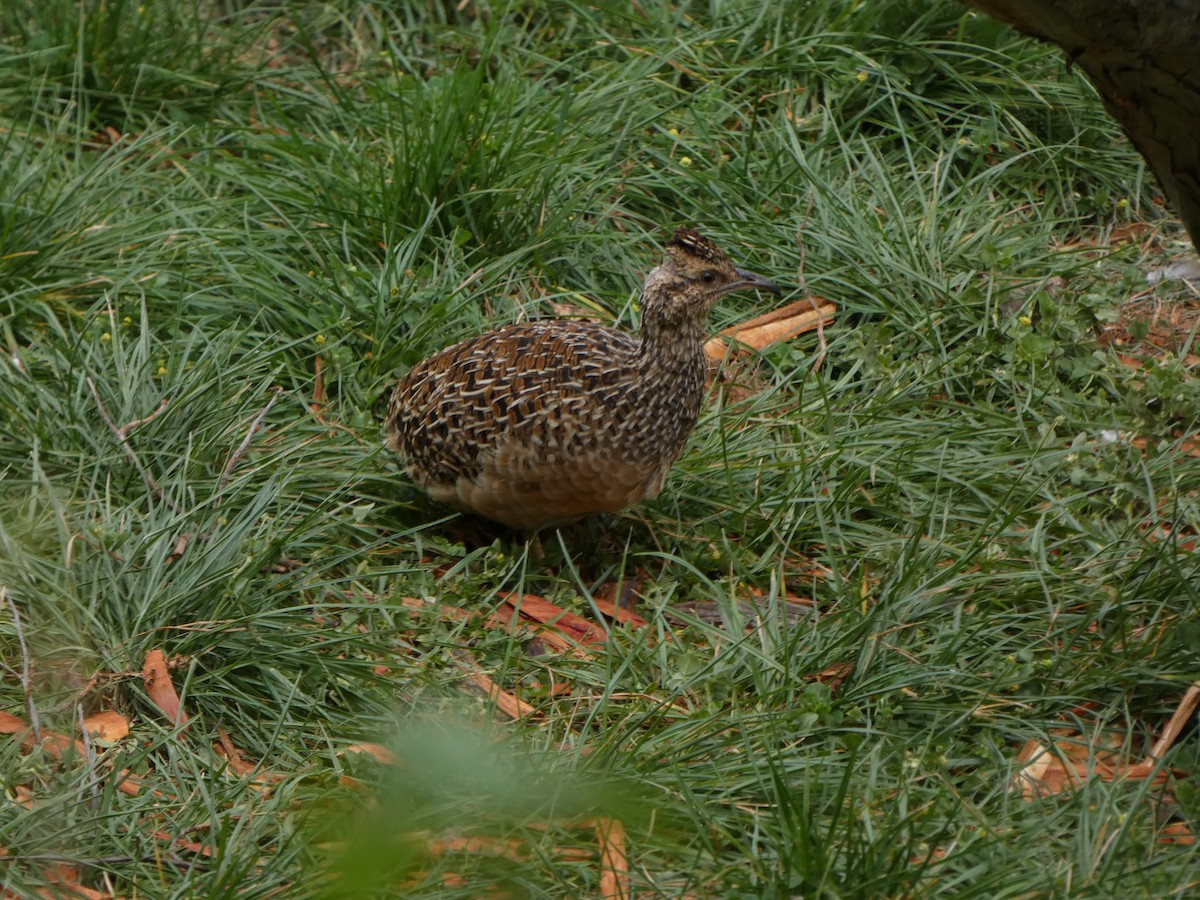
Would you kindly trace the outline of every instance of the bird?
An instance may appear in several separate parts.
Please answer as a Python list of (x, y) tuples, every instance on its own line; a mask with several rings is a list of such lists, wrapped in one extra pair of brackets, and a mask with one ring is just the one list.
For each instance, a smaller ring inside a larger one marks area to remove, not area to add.
[(616, 512), (658, 495), (697, 422), (707, 384), (703, 342), (709, 313), (720, 298), (734, 291), (761, 290), (781, 295), (780, 289), (766, 277), (736, 267), (718, 246), (693, 228), (678, 228), (666, 243), (661, 262), (646, 275), (641, 293), (641, 326), (639, 335), (591, 321), (557, 318), (516, 322), (462, 341), (425, 358), (404, 374), (393, 391), (385, 418), (386, 445), (403, 459), (408, 476), (429, 495), (453, 507), (531, 534), (594, 514)]

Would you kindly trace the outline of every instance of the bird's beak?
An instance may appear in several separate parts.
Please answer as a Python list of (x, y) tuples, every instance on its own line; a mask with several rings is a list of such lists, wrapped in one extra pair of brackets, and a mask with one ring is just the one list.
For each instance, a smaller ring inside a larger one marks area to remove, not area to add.
[(778, 286), (763, 276), (745, 270), (737, 269), (737, 274), (741, 280), (729, 284), (722, 293), (726, 293), (739, 290), (752, 289), (768, 291), (782, 297), (782, 292)]

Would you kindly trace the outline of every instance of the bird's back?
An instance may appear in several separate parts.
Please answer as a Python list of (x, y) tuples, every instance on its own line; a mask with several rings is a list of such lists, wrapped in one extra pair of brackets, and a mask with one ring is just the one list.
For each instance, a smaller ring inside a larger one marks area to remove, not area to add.
[(418, 364), (404, 376), (394, 392), (387, 419), (390, 446), (405, 457), (409, 473), (429, 494), (454, 505), (516, 527), (529, 528), (603, 511), (615, 511), (657, 494), (697, 419), (704, 388), (703, 357), (657, 360), (644, 353), (637, 337), (590, 322), (551, 320), (510, 325), (449, 347)]

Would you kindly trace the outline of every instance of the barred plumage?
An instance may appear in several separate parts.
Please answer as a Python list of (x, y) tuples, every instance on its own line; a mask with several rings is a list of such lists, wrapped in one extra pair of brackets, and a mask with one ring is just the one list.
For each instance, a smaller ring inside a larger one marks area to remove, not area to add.
[(680, 228), (668, 242), (662, 264), (647, 274), (642, 294), (642, 330), (640, 338), (600, 324), (563, 319), (512, 324), (453, 345), (416, 364), (397, 384), (386, 419), (389, 446), (405, 458), (408, 473), (429, 494), (458, 508), (516, 527), (532, 530), (599, 512), (616, 511), (657, 495), (696, 422), (704, 394), (705, 366), (702, 344), (708, 313), (723, 294), (754, 288), (780, 293), (774, 284), (759, 275), (737, 269), (723, 252), (696, 231)]

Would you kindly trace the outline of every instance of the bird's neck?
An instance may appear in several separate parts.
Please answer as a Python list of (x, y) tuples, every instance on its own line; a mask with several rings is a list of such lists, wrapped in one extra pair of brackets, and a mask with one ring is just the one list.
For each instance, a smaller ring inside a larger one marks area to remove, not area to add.
[(703, 356), (702, 346), (707, 323), (705, 317), (697, 317), (694, 310), (672, 302), (670, 297), (647, 291), (643, 296), (643, 311), (639, 352), (644, 363), (661, 363), (673, 368), (683, 362), (693, 362)]

